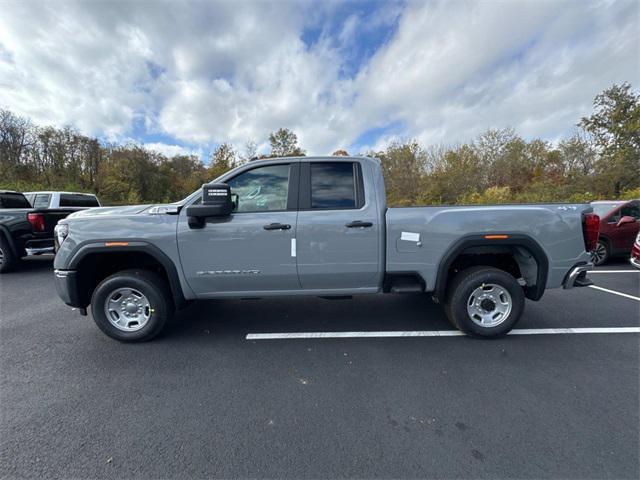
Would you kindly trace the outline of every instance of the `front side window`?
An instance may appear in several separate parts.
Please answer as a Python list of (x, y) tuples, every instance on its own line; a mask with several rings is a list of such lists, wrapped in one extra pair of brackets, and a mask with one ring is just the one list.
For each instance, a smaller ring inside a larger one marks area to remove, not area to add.
[(227, 182), (231, 189), (232, 195), (237, 195), (237, 202), (234, 211), (239, 213), (247, 212), (287, 210), (290, 165), (287, 164), (259, 167), (240, 174)]
[(311, 184), (311, 209), (343, 209), (356, 208), (356, 188), (354, 170), (354, 164), (349, 162), (320, 162), (316, 163), (312, 163), (310, 168)]

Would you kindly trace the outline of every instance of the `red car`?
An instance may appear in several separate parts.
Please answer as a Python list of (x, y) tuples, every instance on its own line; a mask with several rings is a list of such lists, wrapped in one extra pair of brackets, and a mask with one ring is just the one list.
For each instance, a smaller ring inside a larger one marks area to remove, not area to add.
[(601, 265), (614, 256), (630, 254), (637, 235), (640, 230), (640, 200), (633, 200), (629, 201), (597, 201), (591, 203), (594, 213), (601, 218), (599, 239), (595, 249), (592, 253), (592, 258), (595, 265)]
[(632, 248), (630, 260), (631, 265), (639, 269), (640, 269), (640, 233), (639, 233)]

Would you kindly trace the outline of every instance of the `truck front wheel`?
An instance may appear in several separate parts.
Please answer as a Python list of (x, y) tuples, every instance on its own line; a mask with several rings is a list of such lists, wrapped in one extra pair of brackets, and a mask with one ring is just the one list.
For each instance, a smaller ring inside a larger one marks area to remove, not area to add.
[(505, 271), (490, 267), (481, 266), (470, 268), (462, 271), (455, 276), (450, 286), (445, 304), (445, 311), (450, 322), (457, 328), (469, 335), (479, 337), (494, 337), (503, 335), (509, 332), (519, 319), (523, 312), (525, 299), (523, 290), (514, 277)]
[(173, 308), (169, 291), (163, 279), (154, 273), (143, 270), (125, 270), (111, 275), (100, 283), (93, 293), (91, 303), (91, 308), (94, 320), (97, 325), (106, 335), (123, 342), (137, 342), (148, 341), (161, 332), (165, 324), (173, 314)]

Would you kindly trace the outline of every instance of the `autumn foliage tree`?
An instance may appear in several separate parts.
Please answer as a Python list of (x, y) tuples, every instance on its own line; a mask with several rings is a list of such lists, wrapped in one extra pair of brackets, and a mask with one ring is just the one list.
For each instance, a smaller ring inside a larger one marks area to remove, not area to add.
[[(393, 142), (382, 150), (367, 153), (381, 160), (389, 205), (571, 201), (580, 202), (603, 198), (640, 198), (640, 95), (626, 83), (606, 89), (594, 99), (593, 114), (581, 119), (571, 136), (553, 143), (540, 139), (524, 139), (510, 128), (488, 130), (471, 141), (453, 146), (437, 145), (424, 146), (412, 139)], [(294, 132), (282, 127), (269, 135), (270, 152), (259, 156), (255, 141), (247, 141), (240, 155), (231, 143), (223, 142), (213, 151), (205, 166), (199, 157), (191, 155), (166, 156), (137, 144), (114, 145), (84, 135), (72, 128), (41, 127), (9, 111), (0, 109), (0, 187), (18, 190), (51, 189), (96, 192), (104, 204), (149, 203), (177, 201), (239, 164), (257, 158), (284, 157), (306, 155)], [(346, 150), (336, 150), (333, 155), (347, 155)]]

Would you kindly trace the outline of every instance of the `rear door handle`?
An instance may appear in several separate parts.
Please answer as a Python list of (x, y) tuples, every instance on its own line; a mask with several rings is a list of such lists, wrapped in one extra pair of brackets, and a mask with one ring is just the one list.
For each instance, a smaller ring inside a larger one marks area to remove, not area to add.
[(358, 221), (360, 220), (356, 221), (353, 221), (349, 223), (346, 224), (346, 227), (350, 228), (367, 227), (372, 227), (374, 223), (370, 222)]
[(291, 225), (287, 224), (276, 223), (272, 223), (270, 224), (265, 225), (262, 227), (266, 230), (287, 230), (291, 229)]

